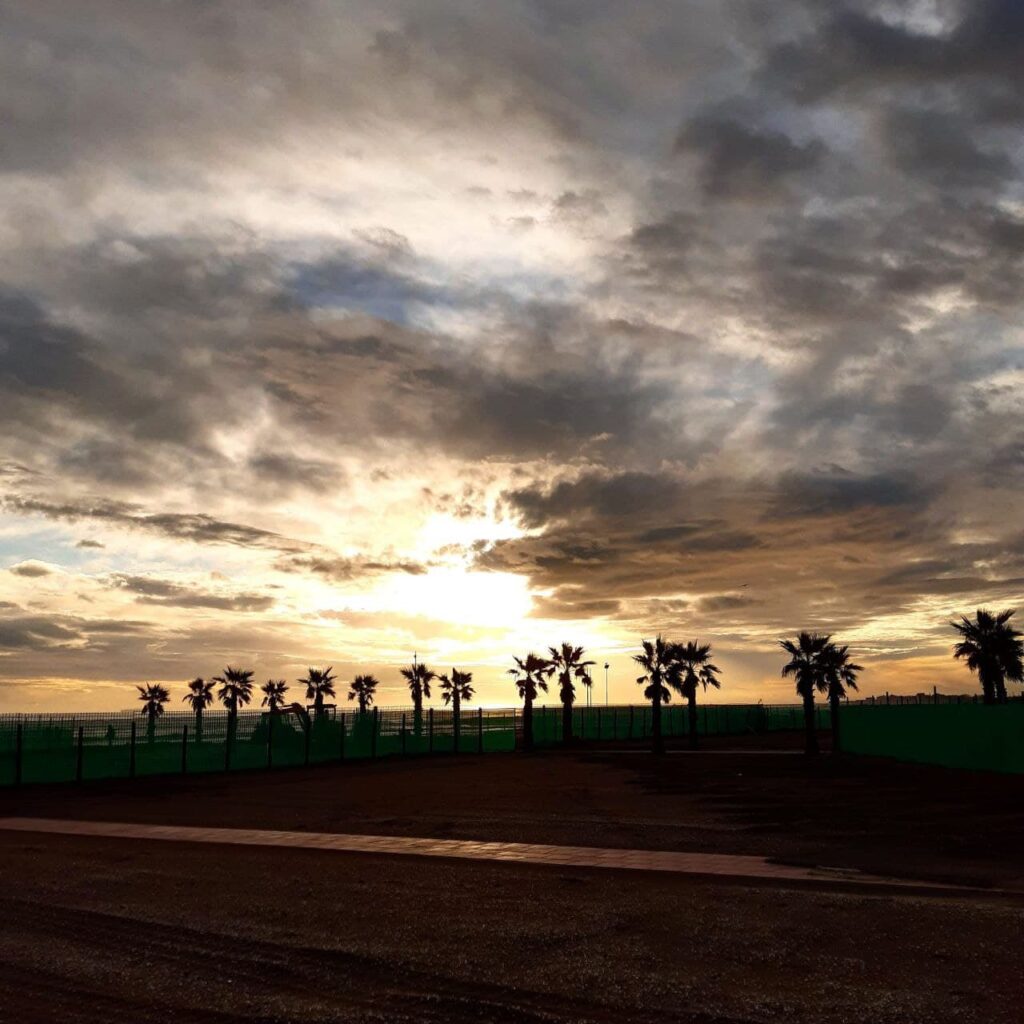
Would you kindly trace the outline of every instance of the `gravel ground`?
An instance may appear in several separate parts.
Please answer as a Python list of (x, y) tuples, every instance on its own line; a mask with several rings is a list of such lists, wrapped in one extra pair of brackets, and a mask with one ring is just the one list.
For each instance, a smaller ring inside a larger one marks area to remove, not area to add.
[[(707, 882), (677, 877), (285, 850), (0, 834), (0, 1022), (567, 1021), (1019, 1022), (1024, 985), (1018, 965), (1024, 932), (1024, 899), (884, 896)], [(0, 796), (0, 813), (93, 819), (361, 832), (769, 854), (788, 860), (855, 867), (902, 877), (938, 877), (1011, 887), (1021, 882), (1023, 780), (866, 761), (710, 752), (655, 760), (644, 754), (556, 754), (349, 765), (299, 771), (29, 790)]]

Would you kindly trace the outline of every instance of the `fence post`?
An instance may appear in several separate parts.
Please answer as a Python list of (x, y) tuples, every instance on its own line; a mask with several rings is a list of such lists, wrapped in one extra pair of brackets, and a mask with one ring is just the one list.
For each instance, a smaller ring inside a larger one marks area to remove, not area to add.
[(187, 773), (188, 768), (187, 764), (188, 738), (188, 724), (183, 725), (182, 738), (181, 763), (181, 770), (183, 775)]
[(428, 753), (433, 753), (434, 743), (434, 710), (432, 707), (428, 709)]
[(22, 781), (23, 741), (23, 727), (20, 722), (16, 726), (15, 745), (14, 785), (20, 785)]
[(403, 756), (407, 753), (406, 743), (406, 715), (403, 711), (401, 718), (401, 752)]
[(133, 718), (130, 724), (129, 764), (129, 778), (134, 778), (136, 773), (136, 723)]
[(274, 722), (275, 716), (272, 708), (268, 712), (267, 758), (267, 768), (270, 769), (273, 767), (273, 738)]
[(376, 758), (378, 722), (378, 709), (374, 708), (372, 711), (371, 722), (371, 758)]
[(478, 707), (478, 753), (482, 754), (484, 751), (483, 726), (483, 712), (482, 707)]
[(81, 784), (83, 777), (83, 727), (79, 725), (77, 735), (76, 768), (75, 781)]
[(342, 761), (345, 759), (346, 729), (346, 715), (343, 711), (340, 718), (341, 731), (339, 760)]

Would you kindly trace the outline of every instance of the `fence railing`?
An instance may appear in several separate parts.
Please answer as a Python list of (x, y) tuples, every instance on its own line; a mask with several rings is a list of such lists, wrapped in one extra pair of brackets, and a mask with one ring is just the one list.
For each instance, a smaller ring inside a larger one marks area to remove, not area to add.
[[(168, 712), (153, 721), (132, 712), (34, 715), (0, 715), (0, 786), (39, 782), (57, 782), (178, 773), (182, 774), (305, 765), (391, 756), (511, 751), (521, 743), (522, 709), (462, 708), (458, 716), (450, 709), (381, 708), (362, 713), (327, 708), (321, 716), (241, 710), (235, 717), (223, 711), (206, 711), (200, 718), (189, 712)], [(699, 705), (698, 734), (735, 735), (803, 728), (803, 711), (800, 705)], [(650, 705), (605, 705), (573, 708), (572, 737), (582, 741), (644, 740), (652, 734)], [(562, 707), (548, 705), (533, 708), (534, 742), (539, 748), (559, 745), (563, 736)], [(687, 735), (688, 723), (686, 706), (668, 705), (662, 708), (662, 732), (667, 738)], [(828, 708), (818, 708), (818, 727), (828, 726)]]

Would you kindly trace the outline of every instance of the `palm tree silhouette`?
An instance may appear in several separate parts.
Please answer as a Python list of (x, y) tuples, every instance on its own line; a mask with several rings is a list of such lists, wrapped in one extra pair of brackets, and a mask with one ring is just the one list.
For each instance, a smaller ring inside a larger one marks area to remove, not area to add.
[(285, 695), (289, 687), (286, 681), (269, 679), (260, 689), (264, 696), (260, 706), (267, 706), (271, 714), (276, 712), (285, 704)]
[(520, 697), (524, 700), (523, 719), (523, 749), (532, 750), (534, 745), (533, 722), (533, 704), (537, 697), (539, 690), (547, 691), (548, 687), (543, 675), (550, 671), (550, 662), (531, 652), (523, 659), (514, 656), (515, 667), (508, 670), (508, 674), (513, 676)]
[(400, 670), (408, 685), (414, 708), (414, 735), (419, 736), (422, 732), (423, 698), (431, 698), (430, 683), (437, 678), (437, 675), (424, 664), (415, 662), (412, 666)]
[(864, 670), (862, 666), (851, 661), (848, 646), (839, 646), (830, 641), (826, 646), (823, 657), (825, 678), (830, 708), (833, 753), (841, 752), (840, 711), (841, 700), (847, 696), (848, 689), (858, 690), (858, 674)]
[(454, 751), (458, 753), (461, 728), (461, 704), (463, 700), (468, 700), (473, 696), (472, 673), (468, 672), (462, 672), (453, 668), (450, 675), (440, 675), (440, 687), (443, 701), (446, 705), (450, 703), (452, 707), (453, 719), (453, 737)]
[(970, 670), (977, 673), (982, 687), (984, 704), (1007, 703), (1006, 681), (1024, 682), (1024, 647), (1020, 638), (1022, 634), (1008, 622), (1016, 610), (1006, 610), (996, 615), (986, 609), (977, 609), (975, 621), (962, 616), (960, 623), (950, 622), (951, 626), (963, 637), (954, 647), (954, 658), (965, 659)]
[(253, 671), (236, 669), (228, 665), (221, 676), (214, 677), (213, 682), (220, 686), (216, 696), (226, 707), (228, 712), (227, 733), (229, 740), (233, 739), (236, 731), (238, 710), (250, 702), (253, 690)]
[(813, 755), (819, 752), (816, 730), (814, 698), (816, 690), (823, 692), (829, 690), (826, 675), (826, 652), (830, 642), (830, 636), (802, 631), (795, 640), (779, 640), (780, 646), (791, 656), (791, 660), (784, 666), (781, 673), (783, 677), (793, 676), (796, 681), (796, 689), (803, 702), (805, 725), (805, 753)]
[(596, 662), (583, 660), (584, 651), (583, 647), (575, 647), (563, 642), (559, 648), (549, 647), (550, 656), (548, 674), (557, 676), (560, 685), (559, 696), (562, 706), (562, 743), (569, 744), (572, 740), (572, 710), (576, 694), (574, 679), (580, 680), (588, 687), (592, 685), (592, 679), (586, 670)]
[(170, 696), (168, 688), (158, 684), (146, 684), (145, 686), (137, 685), (139, 693), (139, 699), (144, 705), (142, 712), (147, 716), (147, 736), (148, 742), (152, 743), (155, 738), (156, 719), (164, 713), (164, 706), (169, 700)]
[(334, 687), (335, 678), (332, 674), (332, 666), (322, 670), (312, 668), (308, 669), (307, 677), (299, 680), (300, 684), (306, 684), (305, 700), (314, 700), (314, 719), (319, 721), (324, 716), (324, 698), (328, 696), (332, 697), (336, 695)]
[(183, 697), (183, 701), (189, 704), (195, 715), (195, 742), (202, 742), (203, 726), (203, 716), (205, 709), (213, 703), (214, 699), (213, 689), (215, 683), (206, 681), (200, 677), (191, 681), (188, 685), (188, 693)]
[(654, 642), (642, 640), (642, 653), (634, 656), (634, 661), (642, 667), (643, 673), (635, 682), (646, 685), (642, 695), (652, 703), (652, 751), (656, 754), (664, 753), (664, 745), (661, 726), (661, 708), (663, 703), (668, 703), (671, 699), (671, 695), (665, 684), (671, 676), (674, 646), (658, 635)]
[(717, 677), (720, 671), (710, 660), (711, 654), (711, 644), (700, 644), (697, 640), (674, 646), (670, 658), (672, 664), (666, 681), (687, 700), (688, 710), (688, 726), (689, 744), (692, 749), (696, 749), (698, 742), (697, 690), (700, 685), (706, 691), (709, 686), (720, 688), (720, 681)]
[(380, 683), (373, 675), (357, 675), (351, 683), (347, 696), (349, 701), (357, 700), (360, 714), (365, 714), (373, 704), (376, 690)]

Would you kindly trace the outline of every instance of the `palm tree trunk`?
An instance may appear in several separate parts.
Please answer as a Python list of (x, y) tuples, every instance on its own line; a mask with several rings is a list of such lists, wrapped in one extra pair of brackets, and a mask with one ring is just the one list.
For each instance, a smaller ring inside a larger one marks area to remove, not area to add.
[(805, 724), (805, 753), (809, 755), (815, 755), (819, 753), (816, 728), (814, 697), (812, 693), (804, 696), (803, 701)]
[(203, 713), (201, 708), (196, 710), (195, 715), (195, 743), (202, 743), (203, 733)]
[(524, 750), (532, 750), (534, 745), (533, 728), (533, 707), (532, 698), (528, 692), (524, 699), (523, 720), (523, 746)]
[(413, 714), (414, 734), (418, 739), (422, 733), (422, 718), (423, 714), (422, 699), (422, 693), (417, 689), (413, 694), (414, 710)]
[(1008, 701), (1004, 678), (1001, 673), (995, 680), (995, 702), (999, 704), (1006, 704)]
[(156, 717), (151, 711), (148, 716), (147, 727), (147, 742), (151, 744), (155, 742)]
[(563, 698), (562, 707), (562, 741), (565, 746), (571, 744), (573, 738), (572, 717), (573, 707), (571, 695), (566, 694)]
[(697, 749), (698, 743), (698, 720), (696, 694), (694, 691), (687, 695), (688, 709), (688, 721), (689, 745), (691, 749)]
[(840, 713), (840, 698), (838, 694), (829, 694), (830, 712), (830, 719), (832, 739), (832, 749), (833, 753), (841, 753)]
[(654, 754), (661, 754), (664, 750), (664, 746), (661, 727), (661, 694), (659, 689), (652, 700), (652, 750)]
[(453, 737), (454, 753), (459, 753), (459, 748), (461, 725), (461, 699), (457, 687), (453, 691), (452, 701), (453, 713)]
[(995, 693), (995, 688), (992, 680), (987, 673), (980, 678), (983, 691), (983, 704), (996, 704)]
[(323, 715), (323, 705), (324, 701), (322, 692), (317, 692), (314, 699), (314, 714), (315, 720), (319, 722)]

